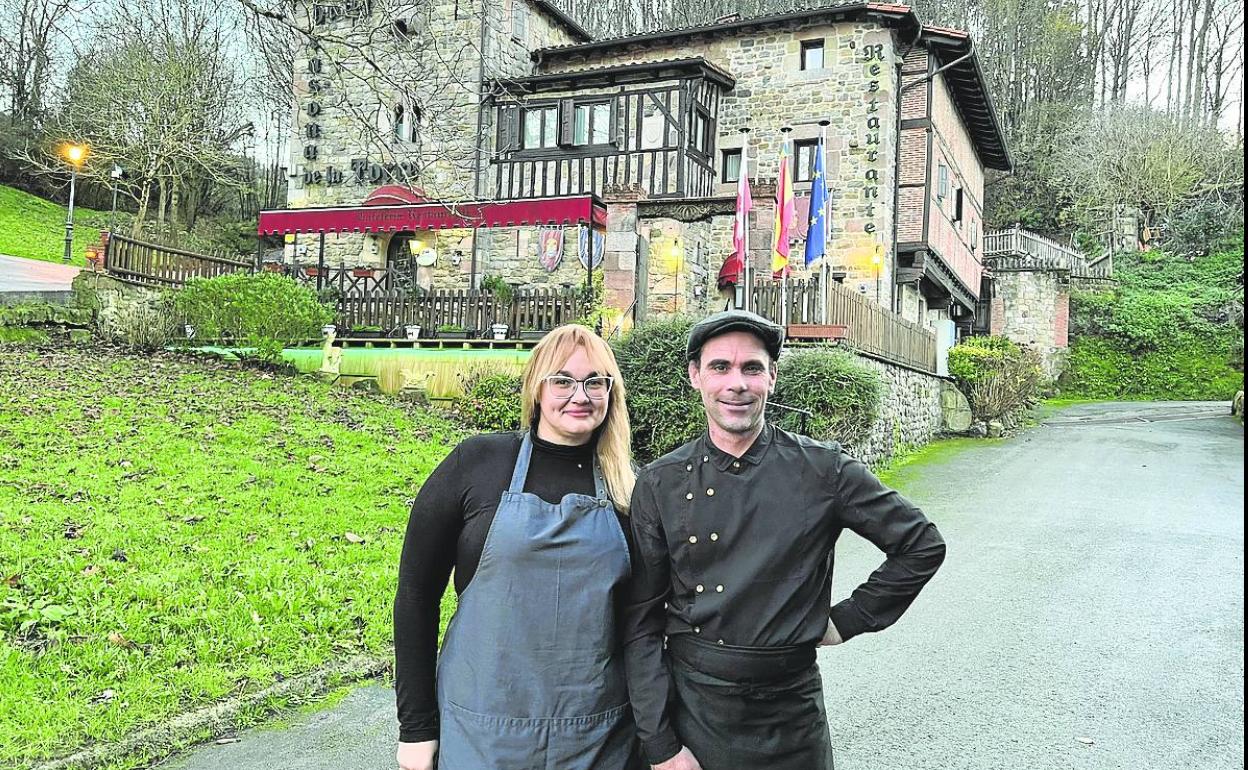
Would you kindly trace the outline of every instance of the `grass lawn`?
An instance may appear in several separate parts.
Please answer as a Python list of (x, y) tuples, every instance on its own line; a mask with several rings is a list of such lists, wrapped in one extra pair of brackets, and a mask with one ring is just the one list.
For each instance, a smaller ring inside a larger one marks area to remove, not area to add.
[[(0, 254), (60, 263), (63, 257), (66, 213), (65, 206), (38, 197), (0, 184)], [(109, 213), (76, 207), (74, 217), (73, 265), (86, 265), (85, 254), (86, 245), (98, 241), (98, 231), (108, 227)]]
[(272, 682), (357, 653), (385, 654), (391, 641), (391, 603), (408, 506), (423, 479), (462, 435), (457, 428), (413, 406), (371, 395), (331, 388), (311, 378), (275, 376), (171, 356), (149, 358), (84, 351), (35, 352), (0, 346), (0, 688), (0, 768), (65, 754), (92, 741), (113, 741), (136, 729), (233, 694), (256, 691)]

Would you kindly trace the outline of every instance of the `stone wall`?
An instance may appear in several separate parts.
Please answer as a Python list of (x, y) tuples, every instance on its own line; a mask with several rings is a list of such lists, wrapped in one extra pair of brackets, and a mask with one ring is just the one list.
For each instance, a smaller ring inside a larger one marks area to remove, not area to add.
[[(636, 62), (702, 56), (734, 75), (737, 87), (724, 95), (720, 108), (714, 164), (719, 169), (723, 151), (741, 148), (744, 141), (740, 129), (749, 127), (750, 175), (773, 181), (777, 173), (782, 126), (793, 128), (786, 138), (796, 141), (814, 139), (822, 133), (817, 121), (828, 118), (828, 175), (832, 189), (831, 241), (828, 250), (838, 268), (848, 271), (847, 285), (875, 285), (873, 257), (879, 249), (883, 257), (883, 286), (890, 286), (896, 137), (896, 45), (890, 29), (869, 22), (790, 24), (734, 37), (680, 39), (630, 50), (549, 57), (541, 71), (558, 72)], [(769, 254), (774, 207), (765, 194), (755, 189), (751, 249), (759, 242), (760, 258)], [(803, 71), (800, 67), (801, 43), (823, 39), (825, 68)], [(735, 183), (717, 184), (715, 196), (735, 196)], [(794, 246), (797, 277), (802, 277), (802, 240)], [(808, 196), (810, 182), (796, 183), (796, 192)], [(804, 232), (805, 201), (798, 206)]]
[(860, 362), (882, 375), (885, 388), (879, 416), (861, 446), (852, 447), (855, 454), (870, 465), (876, 466), (890, 458), (901, 449), (925, 445), (943, 431), (944, 421), (941, 405), (942, 386), (947, 382), (939, 377), (859, 355)]
[(1036, 272), (998, 272), (994, 279), (994, 293), (991, 310), (991, 334), (1007, 337), (1017, 343), (1031, 347), (1039, 353), (1046, 377), (1054, 380), (1062, 373), (1068, 350), (1067, 333), (1069, 318), (1069, 284), (1064, 273), (1034, 271)]

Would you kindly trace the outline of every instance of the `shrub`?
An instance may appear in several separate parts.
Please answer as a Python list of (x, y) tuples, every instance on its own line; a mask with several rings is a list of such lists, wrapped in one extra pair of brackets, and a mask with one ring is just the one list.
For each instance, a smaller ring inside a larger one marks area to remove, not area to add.
[(1213, 355), (1197, 346), (1174, 346), (1141, 354), (1126, 347), (1120, 342), (1110, 338), (1088, 337), (1075, 340), (1071, 346), (1068, 367), (1059, 382), (1063, 396), (1108, 399), (1203, 400), (1230, 400), (1243, 386), (1243, 373), (1234, 369), (1224, 356)]
[(688, 332), (694, 321), (689, 318), (674, 318), (647, 323), (636, 327), (613, 347), (628, 390), (628, 403), (633, 434), (633, 450), (638, 462), (647, 462), (668, 452), (700, 434), (705, 429), (705, 419), (699, 396), (688, 382), (686, 352)]
[(270, 363), (279, 361), (283, 348), (297, 342), (318, 337), (322, 326), (333, 320), (334, 310), (318, 301), (315, 291), (285, 276), (267, 273), (236, 273), (205, 279), (193, 279), (175, 295), (175, 307), (185, 321), (195, 327), (198, 338), (218, 338), (248, 350), (242, 354)]
[[(814, 413), (807, 430), (809, 436), (822, 440), (834, 440), (855, 446), (865, 438), (879, 413), (884, 387), (880, 374), (861, 363), (849, 352), (828, 348), (814, 348), (786, 355), (780, 362), (775, 400), (784, 405), (802, 408)], [(777, 409), (774, 422), (787, 430), (798, 432), (801, 426), (801, 415)]]
[(471, 428), (482, 431), (501, 431), (516, 430), (520, 429), (521, 405), (521, 377), (517, 375), (475, 370), (463, 377), (464, 396), (457, 402), (455, 410)]
[(1039, 356), (1033, 351), (1002, 337), (970, 337), (949, 351), (949, 371), (968, 400), (975, 418), (982, 420), (999, 419), (1018, 412), (1035, 403), (1039, 398), (1043, 377)]

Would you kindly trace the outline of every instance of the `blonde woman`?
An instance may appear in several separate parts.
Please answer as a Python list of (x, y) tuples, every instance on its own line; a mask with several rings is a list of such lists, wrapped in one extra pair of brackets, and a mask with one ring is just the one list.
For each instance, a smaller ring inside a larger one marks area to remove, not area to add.
[[(432, 473), (413, 504), (403, 550), (395, 605), (396, 685), (400, 738), (397, 758), (401, 770), (631, 770), (640, 766), (615, 623), (617, 600), (631, 569), (623, 525), (635, 480), (629, 453), (630, 429), (621, 374), (609, 346), (585, 327), (570, 324), (551, 331), (535, 348), (522, 377), (523, 432), (480, 435), (462, 442)], [(452, 569), (459, 602), (439, 655), (436, 646), (440, 601)]]

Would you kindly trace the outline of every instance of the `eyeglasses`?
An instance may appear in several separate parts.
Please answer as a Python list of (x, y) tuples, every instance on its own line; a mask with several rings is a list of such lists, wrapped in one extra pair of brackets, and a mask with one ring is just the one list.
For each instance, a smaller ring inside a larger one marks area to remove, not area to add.
[(613, 383), (613, 378), (609, 376), (593, 376), (582, 379), (578, 379), (563, 375), (547, 375), (544, 379), (552, 395), (559, 398), (570, 398), (575, 395), (578, 385), (583, 385), (585, 394), (589, 399), (600, 400), (605, 398), (611, 390)]

